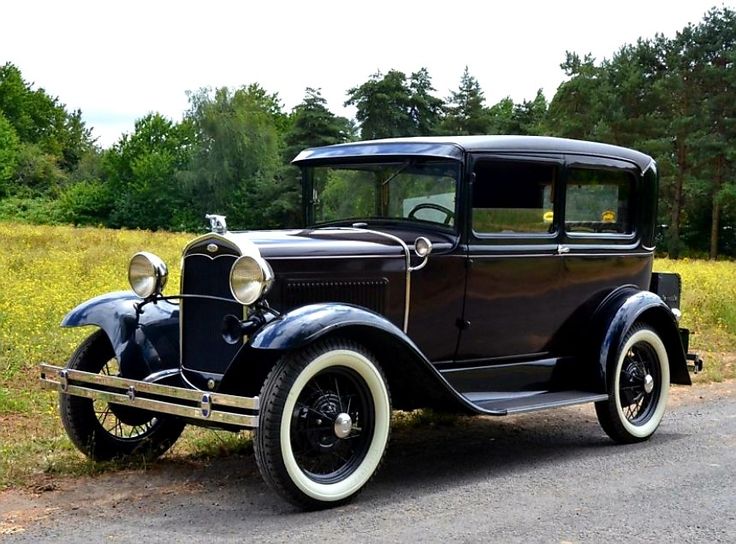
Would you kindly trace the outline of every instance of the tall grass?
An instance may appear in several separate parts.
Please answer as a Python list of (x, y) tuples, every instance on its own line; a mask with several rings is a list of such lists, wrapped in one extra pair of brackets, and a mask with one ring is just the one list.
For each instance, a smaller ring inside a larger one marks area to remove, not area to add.
[[(70, 473), (97, 469), (77, 454), (63, 435), (56, 411), (56, 394), (41, 389), (36, 368), (40, 362), (63, 364), (78, 344), (91, 331), (85, 328), (61, 329), (59, 323), (68, 310), (92, 296), (111, 291), (128, 289), (126, 274), (128, 260), (133, 253), (144, 249), (158, 254), (170, 266), (169, 293), (178, 289), (180, 250), (192, 235), (58, 226), (35, 226), (0, 222), (0, 487), (26, 479), (35, 472), (59, 472)], [(736, 262), (679, 261), (657, 260), (655, 270), (681, 273), (683, 281), (683, 323), (696, 331), (691, 348), (704, 352), (707, 371), (705, 379), (718, 380), (734, 376), (731, 353), (736, 351)], [(202, 444), (202, 434), (195, 434), (193, 439), (179, 447), (189, 452), (207, 450)]]

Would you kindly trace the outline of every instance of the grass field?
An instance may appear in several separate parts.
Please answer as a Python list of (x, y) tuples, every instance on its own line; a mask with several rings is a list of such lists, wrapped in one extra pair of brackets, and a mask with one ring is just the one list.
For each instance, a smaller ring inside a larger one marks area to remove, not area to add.
[[(82, 338), (91, 332), (89, 328), (61, 329), (59, 323), (68, 310), (92, 296), (115, 290), (127, 290), (127, 264), (131, 254), (144, 249), (156, 253), (171, 267), (167, 292), (174, 293), (178, 288), (180, 250), (191, 235), (65, 227), (50, 227), (0, 223), (0, 362), (0, 488), (26, 484), (47, 473), (77, 474), (103, 470), (108, 466), (90, 463), (74, 450), (64, 434), (56, 412), (56, 394), (40, 388), (37, 378), (37, 366), (41, 361), (62, 365)], [(696, 331), (691, 348), (704, 354), (707, 370), (698, 380), (720, 380), (732, 377), (736, 374), (731, 354), (736, 351), (736, 262), (679, 261), (657, 260), (655, 270), (681, 273), (683, 280), (683, 324)], [(248, 440), (224, 433), (196, 429), (188, 430), (169, 456), (184, 458), (213, 455), (221, 451), (248, 447)]]

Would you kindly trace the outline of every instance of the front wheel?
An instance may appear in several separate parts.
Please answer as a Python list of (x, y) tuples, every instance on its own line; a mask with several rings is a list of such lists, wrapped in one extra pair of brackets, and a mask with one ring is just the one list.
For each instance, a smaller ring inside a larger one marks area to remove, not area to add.
[(615, 368), (609, 369), (608, 400), (595, 403), (596, 412), (600, 423), (605, 432), (614, 440), (621, 443), (633, 443), (648, 439), (655, 431), (662, 420), (668, 396), (670, 381), (669, 361), (665, 346), (657, 332), (645, 325), (634, 325), (625, 338), (623, 346), (617, 356)]
[(302, 508), (317, 509), (340, 505), (352, 499), (372, 477), (382, 461), (389, 437), (391, 410), (390, 396), (380, 366), (362, 346), (346, 340), (328, 340), (287, 355), (279, 361), (269, 375), (262, 389), (260, 420), (255, 439), (256, 461), (264, 480), (284, 498)]
[[(149, 459), (158, 457), (171, 447), (183, 431), (185, 424), (176, 418), (122, 405), (60, 393), (59, 400), (61, 418), (68, 435), (77, 448), (90, 458), (100, 461), (136, 455)], [(83, 341), (70, 360), (66, 368), (99, 374), (115, 376), (120, 375), (119, 365), (108, 337), (101, 329)]]

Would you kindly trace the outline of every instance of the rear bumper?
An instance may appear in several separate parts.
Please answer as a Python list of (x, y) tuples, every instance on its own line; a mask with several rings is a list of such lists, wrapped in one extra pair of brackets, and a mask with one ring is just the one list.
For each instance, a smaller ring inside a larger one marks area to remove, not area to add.
[(688, 370), (696, 374), (702, 371), (704, 364), (702, 359), (698, 354), (689, 352), (689, 341), (690, 331), (684, 327), (679, 329), (680, 336), (684, 351), (686, 354), (686, 358)]
[(97, 374), (43, 364), (40, 367), (40, 378), (44, 387), (57, 390), (62, 393), (82, 397), (143, 409), (153, 412), (172, 415), (206, 424), (235, 426), (254, 430), (258, 425), (259, 398), (222, 394)]

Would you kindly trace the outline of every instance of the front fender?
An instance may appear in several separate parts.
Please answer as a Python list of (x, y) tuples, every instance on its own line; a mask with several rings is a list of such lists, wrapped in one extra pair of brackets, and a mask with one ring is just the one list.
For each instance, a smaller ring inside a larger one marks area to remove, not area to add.
[(627, 287), (615, 293), (605, 301), (598, 313), (599, 322), (604, 324), (597, 365), (599, 383), (603, 388), (609, 382), (608, 369), (614, 368), (616, 359), (624, 343), (625, 336), (634, 324), (638, 322), (647, 324), (659, 334), (667, 350), (670, 368), (671, 383), (690, 385), (691, 381), (688, 373), (686, 357), (679, 333), (677, 322), (671, 310), (659, 296), (651, 292)]
[[(223, 384), (231, 391), (237, 391), (239, 386), (249, 380), (244, 376), (247, 368), (255, 368), (254, 362), (264, 358), (264, 349), (272, 354), (271, 359), (278, 357), (279, 352), (286, 352), (302, 348), (328, 335), (335, 334), (354, 341), (364, 346), (376, 356), (386, 376), (395, 408), (404, 409), (427, 407), (471, 413), (478, 412), (477, 408), (454, 389), (435, 368), (416, 345), (402, 330), (382, 316), (364, 308), (343, 303), (324, 303), (305, 306), (289, 312), (270, 322), (253, 334), (245, 347), (243, 358), (232, 365), (223, 379)], [(262, 382), (268, 370), (264, 369), (258, 376), (250, 375), (250, 381)]]
[(402, 339), (415, 350), (419, 351), (412, 341), (396, 326), (380, 315), (360, 307), (348, 304), (334, 303), (324, 303), (305, 306), (289, 312), (270, 322), (260, 329), (250, 340), (249, 344), (253, 349), (287, 350), (296, 349), (313, 342), (319, 338), (342, 328), (353, 326), (360, 326), (376, 328)]
[(179, 367), (179, 306), (166, 301), (159, 301), (145, 305), (142, 313), (138, 314), (135, 307), (142, 300), (132, 292), (114, 292), (98, 296), (82, 303), (69, 312), (61, 322), (61, 327), (76, 327), (90, 325), (96, 325), (104, 331), (110, 340), (119, 363), (122, 376), (131, 379), (142, 379), (151, 374), (159, 371)]

